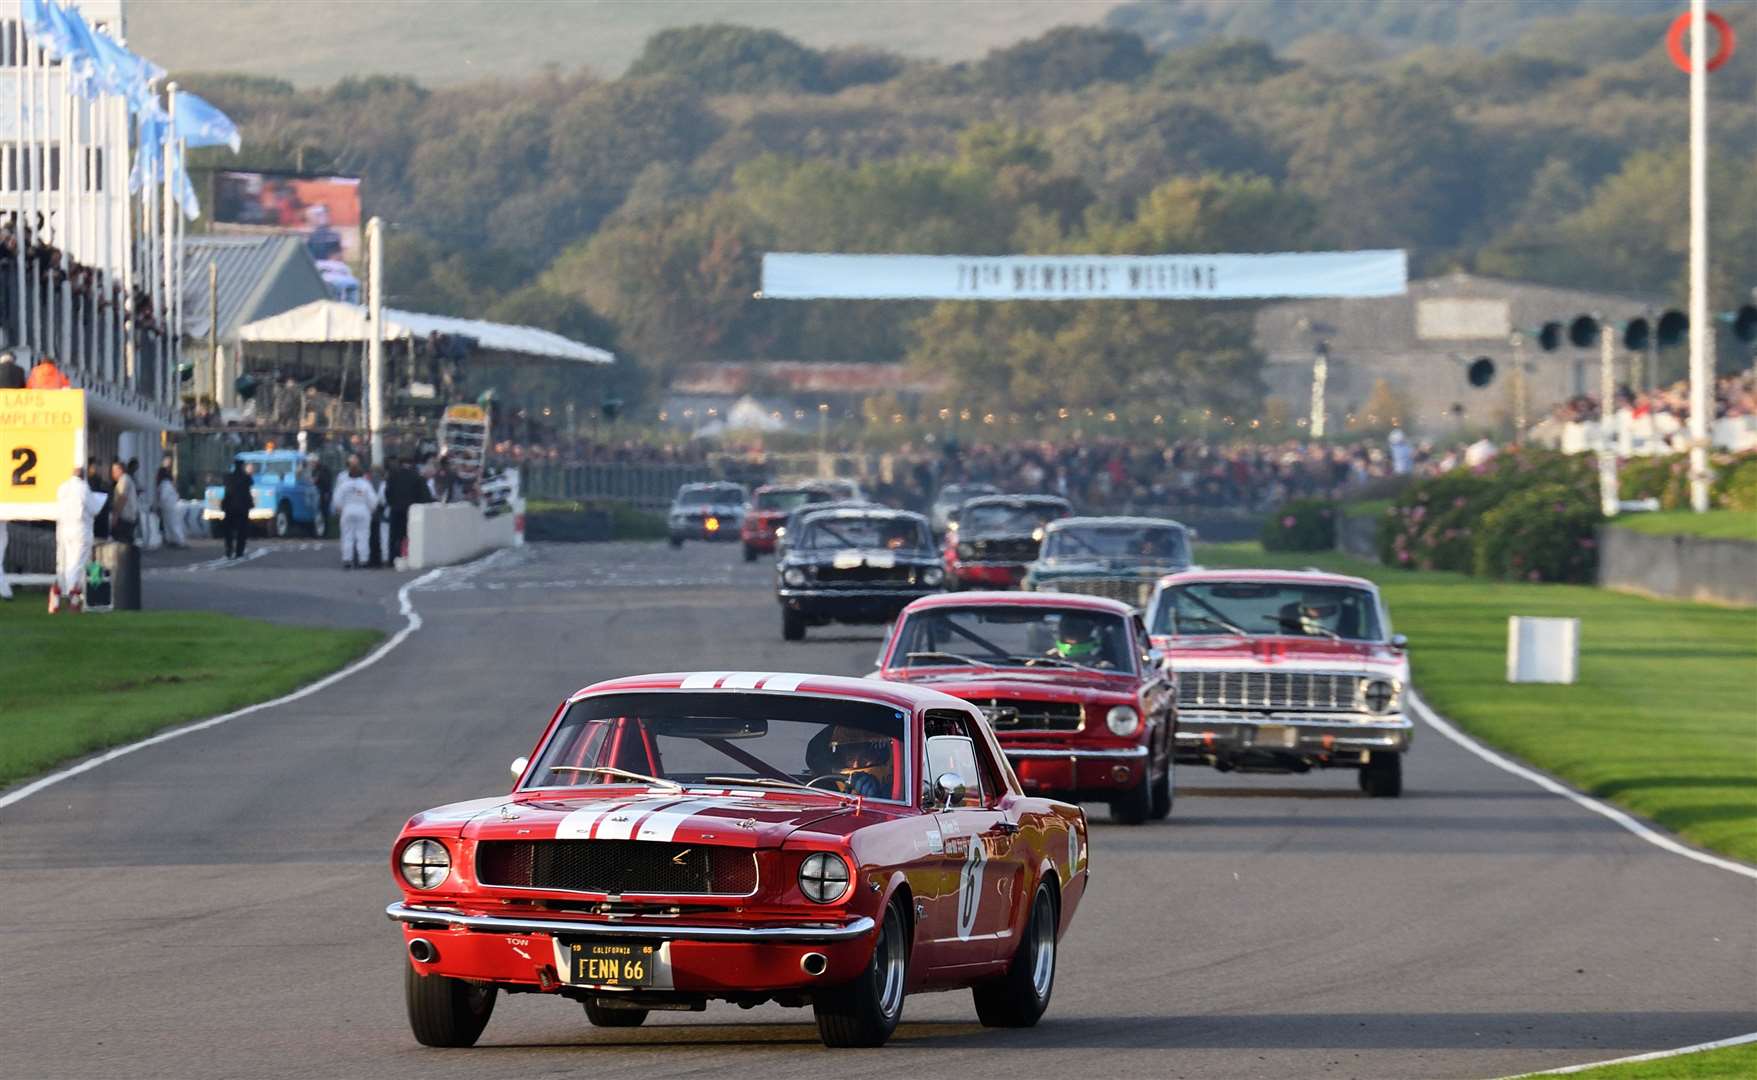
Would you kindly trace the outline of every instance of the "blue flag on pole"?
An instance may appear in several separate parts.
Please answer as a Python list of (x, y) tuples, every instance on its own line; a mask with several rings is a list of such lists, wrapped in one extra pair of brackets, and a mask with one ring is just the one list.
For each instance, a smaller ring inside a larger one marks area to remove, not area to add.
[(129, 180), (129, 191), (137, 193), (147, 186), (158, 182), (162, 175), (161, 167), (168, 122), (168, 117), (162, 108), (155, 102), (138, 114), (137, 145), (136, 156)]
[(140, 111), (156, 98), (150, 86), (154, 80), (164, 77), (165, 71), (157, 65), (120, 45), (102, 32), (93, 32), (90, 37), (96, 61), (97, 78), (107, 91), (127, 100), (131, 111)]
[(193, 93), (177, 93), (173, 137), (190, 147), (227, 146), (235, 153), (241, 149), (241, 139), (236, 125), (219, 109)]
[(63, 8), (50, 2), (46, 6), (49, 31), (48, 44), (62, 62), (69, 92), (90, 100), (96, 97), (99, 91), (97, 83), (97, 64), (90, 31), (77, 9)]

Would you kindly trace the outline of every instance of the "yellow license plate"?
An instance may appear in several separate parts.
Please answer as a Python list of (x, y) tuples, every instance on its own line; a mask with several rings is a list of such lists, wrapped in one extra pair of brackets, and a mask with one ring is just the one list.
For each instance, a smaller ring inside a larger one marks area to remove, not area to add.
[(657, 945), (644, 944), (586, 941), (566, 943), (569, 966), (566, 979), (570, 984), (606, 987), (649, 987), (653, 985)]

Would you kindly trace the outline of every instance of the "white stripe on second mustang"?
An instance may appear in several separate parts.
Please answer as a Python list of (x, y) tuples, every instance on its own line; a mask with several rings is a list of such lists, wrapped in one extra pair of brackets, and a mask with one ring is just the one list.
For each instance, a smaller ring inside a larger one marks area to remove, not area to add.
[(684, 796), (643, 803), (599, 819), (595, 825), (591, 835), (592, 839), (623, 840), (633, 838), (637, 827), (656, 812), (691, 801)]
[[(573, 811), (561, 819), (556, 828), (555, 839), (590, 839), (594, 827), (600, 818), (643, 802), (656, 801), (650, 796), (644, 796), (638, 799), (614, 801)], [(659, 797), (660, 801), (670, 796)]]
[(674, 839), (679, 828), (699, 811), (723, 804), (721, 799), (694, 799), (655, 812), (639, 823), (632, 835), (633, 840), (668, 842)]

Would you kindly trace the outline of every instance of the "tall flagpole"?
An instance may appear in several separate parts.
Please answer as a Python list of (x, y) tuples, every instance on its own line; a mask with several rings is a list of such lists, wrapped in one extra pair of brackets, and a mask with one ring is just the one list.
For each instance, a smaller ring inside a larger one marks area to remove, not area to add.
[(1690, 504), (1697, 514), (1709, 509), (1710, 481), (1708, 449), (1712, 404), (1713, 340), (1709, 309), (1708, 190), (1707, 176), (1708, 164), (1707, 123), (1708, 96), (1707, 45), (1710, 29), (1706, 16), (1705, 0), (1691, 0), (1690, 125), (1690, 142), (1689, 363)]
[[(173, 220), (173, 234), (175, 241), (173, 264), (173, 319), (169, 333), (170, 372), (174, 375), (180, 362), (184, 336), (183, 329), (186, 302), (185, 281), (188, 267), (185, 252), (188, 219), (179, 200), (174, 207)], [(177, 139), (178, 160), (181, 177), (187, 182), (187, 145), (185, 139)]]
[(177, 107), (178, 86), (175, 82), (167, 83), (168, 121), (163, 158), (164, 172), (160, 229), (161, 251), (161, 324), (162, 346), (158, 351), (160, 372), (155, 373), (155, 377), (162, 375), (171, 348), (173, 289), (175, 280), (173, 265), (173, 217), (176, 199), (173, 184), (174, 162), (172, 156), (176, 143), (174, 136)]
[[(60, 91), (57, 102), (60, 113), (57, 175), (61, 218), (55, 229), (62, 273), (60, 322), (61, 326), (60, 358), (64, 368), (74, 366), (73, 353), (72, 271), (73, 211), (72, 195), (73, 185), (72, 149), (75, 141), (72, 130), (73, 120), (71, 70), (68, 58), (64, 57), (61, 64)], [(81, 362), (77, 367), (85, 368)]]
[(117, 192), (119, 214), (121, 221), (121, 242), (122, 293), (117, 312), (118, 328), (123, 354), (123, 361), (126, 378), (131, 387), (138, 381), (135, 342), (131, 327), (133, 295), (135, 280), (134, 207), (127, 185), (131, 170), (126, 151), (130, 143), (133, 125), (128, 117), (123, 116), (120, 145), (124, 151), (119, 167), (124, 176)]
[(26, 306), (25, 263), (28, 253), (25, 237), (25, 121), (26, 111), (24, 98), (26, 49), (23, 22), (23, 0), (18, 0), (18, 16), (12, 24), (12, 34), (16, 138), (11, 157), (11, 186), (17, 197), (14, 221), (16, 288), (15, 318), (18, 328), (16, 345), (26, 345), (29, 339), (29, 320)]

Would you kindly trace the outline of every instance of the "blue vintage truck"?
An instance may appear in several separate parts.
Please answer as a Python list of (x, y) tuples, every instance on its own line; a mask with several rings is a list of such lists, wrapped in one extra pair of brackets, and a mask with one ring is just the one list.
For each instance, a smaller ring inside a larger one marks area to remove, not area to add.
[[(296, 529), (321, 539), (327, 532), (327, 507), (321, 506), (321, 498), (304, 455), (295, 450), (240, 451), (234, 458), (253, 466), (252, 492), (254, 504), (250, 512), (251, 522), (266, 523), (277, 537), (291, 536)], [(221, 536), (222, 504), (224, 485), (210, 485), (205, 492), (203, 519), (208, 522), (211, 536)]]

